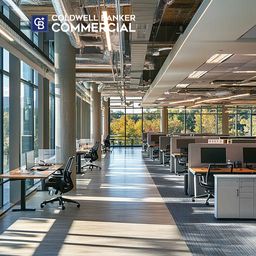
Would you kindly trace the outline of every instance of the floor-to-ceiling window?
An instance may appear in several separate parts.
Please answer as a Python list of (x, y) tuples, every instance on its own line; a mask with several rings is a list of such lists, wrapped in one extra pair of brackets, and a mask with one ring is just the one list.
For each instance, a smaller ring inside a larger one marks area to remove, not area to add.
[(49, 136), (49, 145), (51, 149), (54, 149), (55, 147), (55, 87), (54, 83), (50, 83), (49, 100)]
[[(9, 82), (10, 84), (9, 77), (9, 52), (1, 47), (0, 49), (0, 60), (1, 58), (0, 65), (0, 85), (1, 91), (0, 95), (1, 109), (0, 114), (1, 112), (1, 132), (0, 137), (1, 135), (1, 151), (0, 149), (1, 155), (0, 159), (1, 167), (1, 174), (9, 171), (10, 158), (9, 157)], [(10, 193), (10, 182), (6, 182), (0, 187), (1, 191), (0, 193), (1, 197), (0, 202), (0, 206), (4, 205), (9, 203)]]
[(143, 112), (143, 131), (146, 132), (160, 132), (160, 110), (158, 109), (145, 109), (144, 107)]

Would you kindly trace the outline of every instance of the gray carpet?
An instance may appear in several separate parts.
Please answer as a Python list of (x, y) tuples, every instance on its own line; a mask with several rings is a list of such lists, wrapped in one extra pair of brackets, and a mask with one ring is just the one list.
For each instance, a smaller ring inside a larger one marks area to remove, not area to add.
[(153, 161), (144, 157), (144, 160), (149, 172), (175, 221), (181, 233), (193, 255), (233, 255), (256, 255), (256, 222), (252, 220), (216, 220), (213, 214), (214, 210), (213, 201), (210, 201), (210, 206), (204, 205), (205, 199), (198, 199), (196, 203), (191, 202), (191, 198), (184, 195), (183, 184), (183, 176), (177, 176), (170, 173), (169, 168), (159, 165), (158, 161)]

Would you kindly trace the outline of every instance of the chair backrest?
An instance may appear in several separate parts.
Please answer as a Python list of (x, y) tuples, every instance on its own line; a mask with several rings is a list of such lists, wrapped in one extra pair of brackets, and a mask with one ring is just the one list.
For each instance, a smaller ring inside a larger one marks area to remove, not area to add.
[[(223, 174), (232, 173), (233, 169), (233, 164), (209, 164), (208, 169), (206, 176), (205, 182), (209, 185), (215, 186), (214, 185), (214, 174)], [(225, 170), (225, 171), (223, 170), (224, 168)]]
[(74, 159), (74, 156), (71, 157), (70, 156), (66, 164), (63, 172), (64, 176), (64, 182), (70, 187), (70, 191), (73, 187), (73, 182), (71, 178), (72, 171), (72, 167)]
[(99, 146), (99, 142), (97, 140), (96, 142), (92, 148), (91, 147), (91, 151), (96, 150), (94, 151), (98, 151)]

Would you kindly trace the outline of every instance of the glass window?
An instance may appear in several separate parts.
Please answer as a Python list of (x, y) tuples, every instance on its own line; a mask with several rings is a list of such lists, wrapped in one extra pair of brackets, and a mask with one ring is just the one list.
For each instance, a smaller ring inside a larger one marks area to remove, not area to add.
[(34, 112), (33, 110), (34, 114), (34, 145), (35, 157), (39, 157), (38, 156), (39, 143), (38, 138), (39, 140), (38, 135), (38, 122), (39, 124), (38, 115), (38, 88), (34, 88)]
[(218, 109), (209, 107), (210, 108), (202, 108), (202, 133), (210, 133), (214, 134), (217, 133), (217, 110)]
[(124, 146), (125, 144), (125, 109), (111, 109), (110, 116), (110, 132), (111, 136), (112, 144), (120, 146)]
[(32, 79), (33, 71), (31, 67), (22, 61), (21, 62), (21, 79), (22, 79), (26, 81), (30, 82), (34, 81)]
[(185, 110), (183, 109), (168, 109), (168, 129), (169, 133), (184, 133), (185, 123), (184, 124), (185, 118)]
[(201, 109), (186, 109), (186, 133), (201, 133), (201, 117), (200, 113)]
[(9, 72), (9, 52), (7, 50), (3, 49), (3, 70), (7, 72)]
[(50, 148), (53, 149), (55, 148), (55, 85), (52, 83), (50, 83), (50, 87), (49, 104), (49, 122), (50, 140)]
[(126, 145), (128, 146), (141, 145), (142, 133), (142, 109), (140, 108), (133, 108), (131, 109), (127, 108), (126, 111)]
[(146, 132), (160, 132), (160, 110), (156, 109), (143, 109), (143, 131)]
[(251, 109), (243, 109), (237, 108), (237, 135), (240, 136), (250, 136), (251, 134)]

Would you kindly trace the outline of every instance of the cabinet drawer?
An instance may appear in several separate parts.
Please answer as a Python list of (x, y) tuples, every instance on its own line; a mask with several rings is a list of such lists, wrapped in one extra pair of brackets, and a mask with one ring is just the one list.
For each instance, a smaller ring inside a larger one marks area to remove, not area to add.
[(254, 184), (253, 180), (245, 179), (240, 179), (240, 187), (253, 187), (254, 185)]
[(249, 193), (244, 193), (243, 191), (243, 194), (240, 190), (240, 196), (239, 194), (240, 199), (246, 198), (249, 199), (253, 199), (253, 193), (247, 192)]
[(249, 187), (251, 186), (245, 187), (247, 186), (243, 186), (241, 187), (240, 185), (239, 189), (240, 193), (249, 193), (253, 194), (254, 188), (255, 187)]

